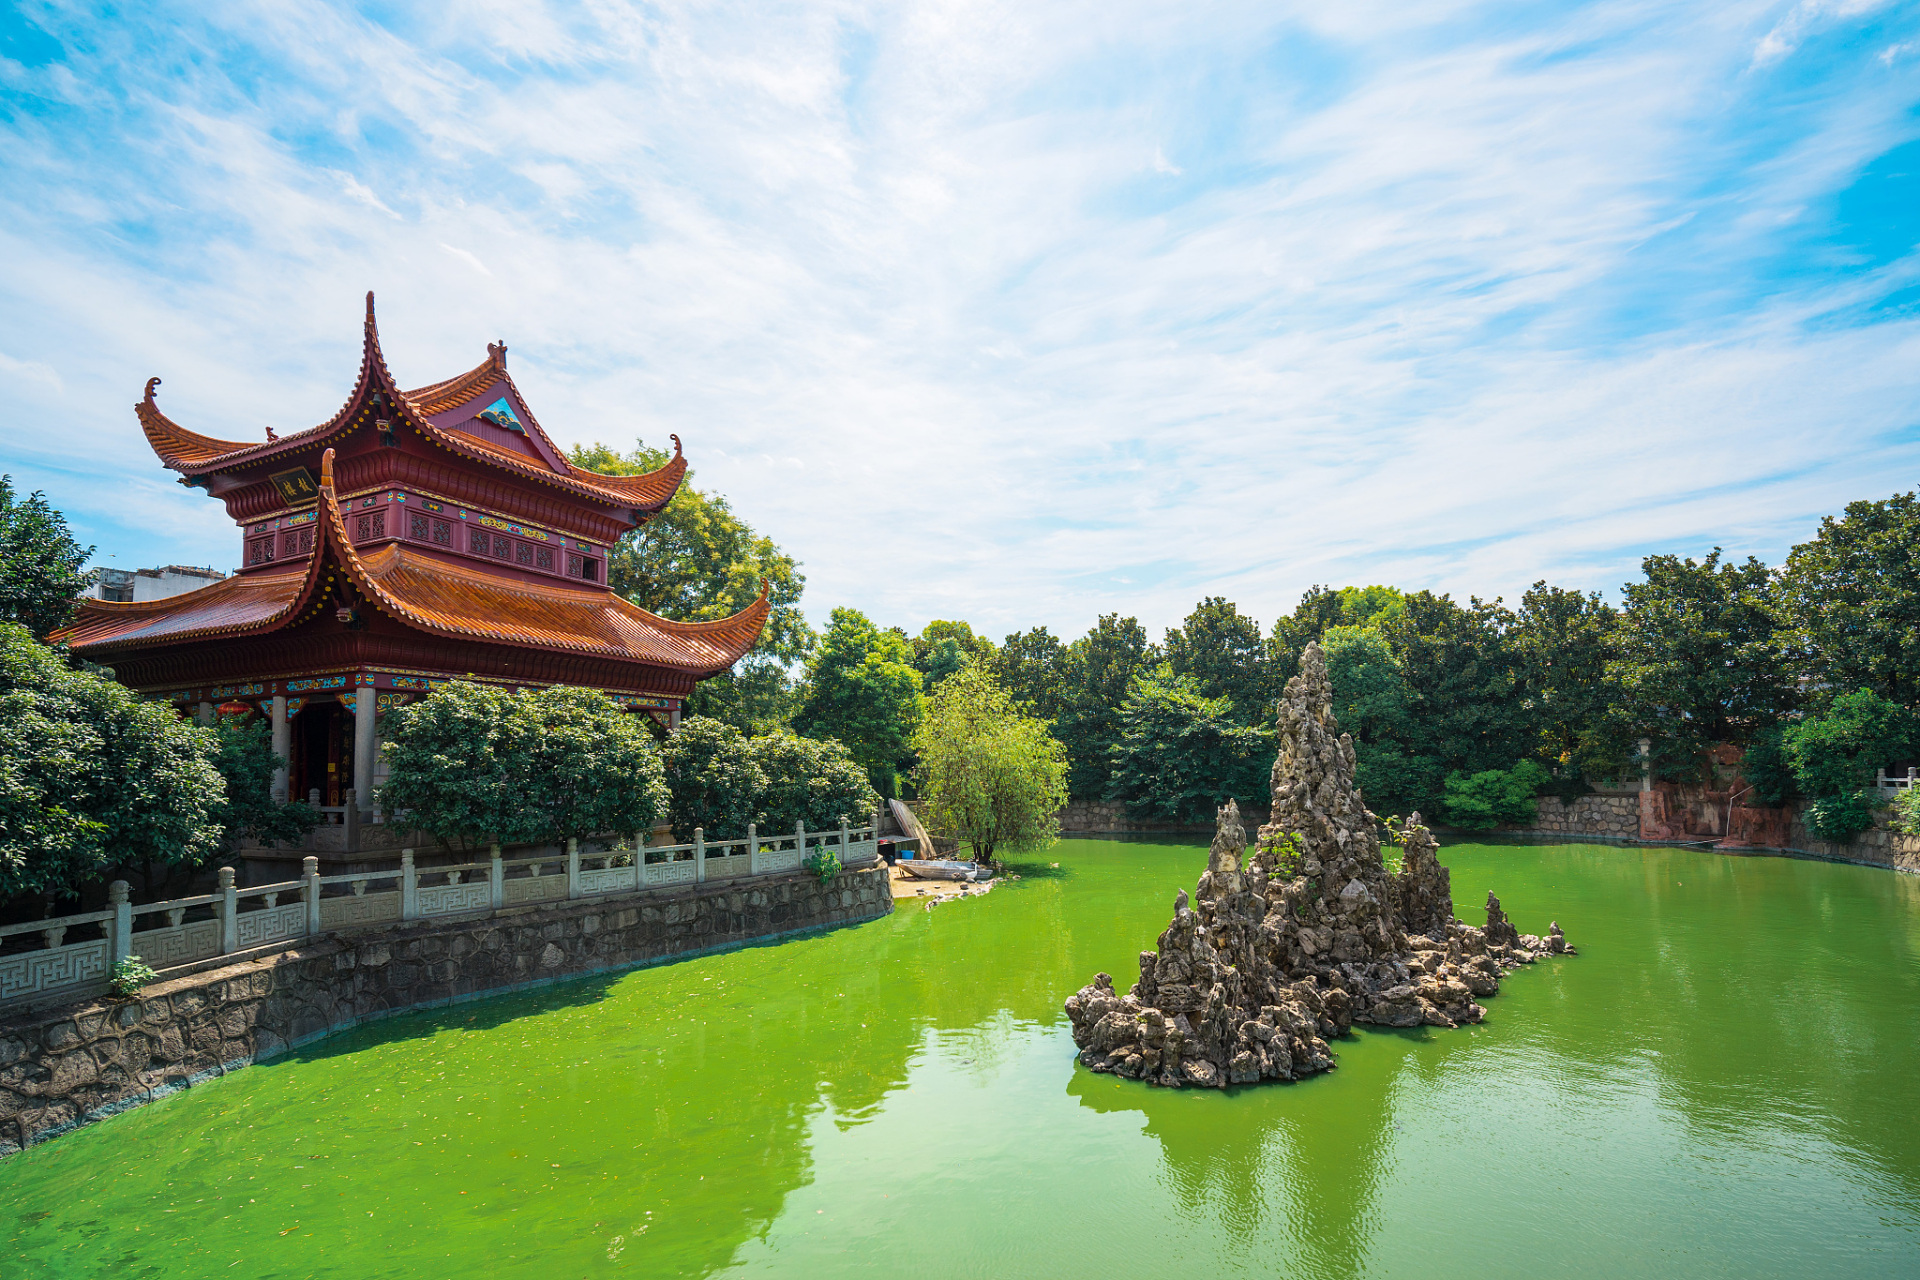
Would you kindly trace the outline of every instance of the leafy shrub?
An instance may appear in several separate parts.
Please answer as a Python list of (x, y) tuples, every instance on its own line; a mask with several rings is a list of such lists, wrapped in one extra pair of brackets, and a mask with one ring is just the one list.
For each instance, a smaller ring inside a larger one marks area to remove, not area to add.
[(1872, 827), (1874, 810), (1879, 807), (1877, 797), (1863, 789), (1817, 799), (1804, 808), (1803, 816), (1809, 830), (1822, 839), (1835, 843), (1849, 843), (1860, 833)]
[(1920, 836), (1920, 788), (1910, 787), (1900, 793), (1894, 802), (1892, 824), (1895, 830), (1902, 834), (1910, 836)]
[(1524, 760), (1507, 770), (1490, 770), (1468, 775), (1454, 772), (1445, 781), (1444, 803), (1450, 821), (1456, 826), (1470, 830), (1486, 830), (1497, 826), (1530, 823), (1536, 818), (1536, 795), (1551, 779), (1547, 771), (1534, 761)]
[(1193, 678), (1175, 675), (1168, 664), (1135, 677), (1120, 713), (1120, 741), (1111, 749), (1112, 773), (1105, 798), (1124, 802), (1129, 812), (1141, 817), (1193, 821), (1210, 820), (1224, 799), (1251, 800), (1264, 794), (1273, 749), (1271, 733), (1239, 723), (1230, 698), (1202, 696)]
[(761, 832), (791, 832), (798, 821), (811, 831), (838, 827), (843, 820), (851, 824), (861, 824), (876, 808), (880, 799), (868, 782), (868, 773), (839, 741), (806, 739), (784, 732), (749, 739), (752, 759), (766, 783), (755, 804), (755, 817)]
[(819, 847), (804, 859), (802, 865), (808, 871), (816, 875), (823, 884), (833, 879), (842, 870), (842, 863), (834, 850), (824, 847)]
[(1752, 796), (1758, 803), (1772, 807), (1788, 804), (1798, 797), (1799, 791), (1785, 742), (1785, 727), (1776, 725), (1757, 730), (1748, 745), (1740, 767), (1741, 773), (1752, 786)]
[(710, 717), (698, 716), (686, 719), (661, 748), (670, 800), (668, 813), (675, 840), (684, 843), (692, 841), (695, 828), (702, 828), (714, 838), (742, 836), (748, 824), (757, 820), (759, 804), (769, 784), (751, 741), (734, 726)]
[(1825, 710), (1787, 729), (1783, 736), (1785, 752), (1801, 792), (1817, 800), (1850, 796), (1873, 778), (1876, 770), (1903, 753), (1914, 735), (1913, 715), (1905, 708), (1865, 688), (1834, 699)]
[(301, 840), (318, 820), (319, 814), (304, 801), (277, 804), (272, 795), (273, 776), (283, 763), (271, 748), (270, 727), (258, 718), (223, 717), (215, 727), (218, 748), (213, 761), (227, 783), (225, 799), (215, 806), (210, 816), (221, 824), (229, 849), (245, 838), (264, 843)]
[(379, 797), (387, 809), (407, 811), (409, 823), (447, 843), (472, 847), (489, 842), (550, 842), (599, 833), (645, 830), (667, 811), (668, 796), (659, 755), (644, 724), (596, 691), (560, 686), (541, 691), (517, 693), (457, 680), (395, 715), (385, 745), (391, 774)]
[(114, 963), (109, 978), (109, 988), (112, 994), (124, 998), (136, 996), (147, 985), (158, 980), (160, 974), (136, 955), (130, 955)]

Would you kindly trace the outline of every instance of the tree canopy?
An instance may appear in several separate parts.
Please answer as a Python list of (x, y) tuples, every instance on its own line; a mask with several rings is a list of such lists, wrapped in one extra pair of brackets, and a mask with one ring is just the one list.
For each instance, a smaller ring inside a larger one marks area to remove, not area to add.
[(913, 649), (900, 632), (880, 629), (856, 609), (836, 608), (809, 664), (804, 700), (792, 723), (795, 730), (806, 737), (834, 739), (845, 745), (881, 795), (896, 795), (896, 770), (909, 760), (912, 736), (923, 715), (922, 674), (912, 665)]
[(1106, 798), (1124, 802), (1129, 811), (1140, 816), (1175, 821), (1206, 821), (1226, 799), (1255, 800), (1265, 795), (1274, 751), (1271, 731), (1241, 724), (1230, 698), (1204, 696), (1192, 677), (1176, 675), (1167, 663), (1136, 676), (1120, 712), (1120, 734), (1110, 752), (1111, 766)]
[[(734, 670), (701, 682), (688, 701), (688, 712), (723, 719), (750, 734), (784, 725), (794, 710), (796, 690), (788, 669), (808, 655), (814, 638), (798, 605), (806, 583), (797, 561), (741, 519), (723, 496), (694, 487), (690, 470), (672, 501), (648, 523), (624, 536), (608, 557), (609, 588), (649, 611), (675, 620), (696, 621), (726, 617), (752, 604), (764, 580), (769, 586), (770, 617), (757, 646)], [(668, 465), (670, 454), (641, 442), (624, 454), (602, 443), (572, 448), (568, 458), (574, 465), (605, 475), (640, 475)]]
[(19, 623), (36, 639), (42, 639), (71, 620), (79, 596), (92, 584), (95, 575), (80, 568), (93, 555), (93, 546), (82, 547), (72, 538), (65, 518), (38, 490), (22, 500), (15, 497), (10, 476), (0, 476), (0, 623)]
[(1778, 591), (1782, 647), (1815, 684), (1837, 691), (1868, 689), (1902, 706), (1920, 706), (1920, 503), (1908, 492), (1883, 501), (1850, 503), (1842, 516), (1825, 518), (1813, 540), (1793, 548), (1779, 577)]
[(1026, 714), (983, 665), (970, 664), (940, 683), (931, 697), (929, 713), (915, 736), (920, 789), (934, 827), (953, 832), (970, 847), (977, 861), (992, 862), (1003, 851), (1036, 849), (1054, 841), (1058, 833), (1058, 812), (1067, 800), (1065, 752), (1043, 721)]

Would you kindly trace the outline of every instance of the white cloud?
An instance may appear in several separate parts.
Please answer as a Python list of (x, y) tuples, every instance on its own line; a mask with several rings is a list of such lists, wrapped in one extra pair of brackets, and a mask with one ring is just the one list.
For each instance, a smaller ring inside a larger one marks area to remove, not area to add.
[[(463, 4), (403, 37), (347, 12), (270, 4), (225, 13), (211, 32), (178, 13), (155, 21), (249, 53), (276, 73), (244, 91), (206, 61), (72, 131), (28, 123), (0, 136), (16, 194), (0, 193), (1, 345), (22, 411), (61, 410), (60, 440), (9, 439), (6, 466), (59, 478), (105, 548), (123, 515), (97, 496), (139, 478), (139, 522), (181, 541), (165, 558), (229, 563), (233, 533), (206, 498), (167, 484), (127, 412), (145, 376), (159, 372), (169, 413), (199, 430), (245, 439), (327, 418), (358, 367), (359, 294), (377, 288), (388, 360), (410, 385), (466, 369), (501, 335), (537, 415), (562, 442), (682, 436), (699, 477), (805, 562), (812, 610), (850, 602), (891, 623), (962, 615), (993, 631), (1043, 624), (1072, 633), (1112, 609), (1164, 626), (1214, 592), (1269, 620), (1312, 582), (1386, 581), (1511, 598), (1537, 577), (1610, 589), (1651, 549), (1780, 553), (1823, 512), (1896, 483), (1920, 402), (1913, 321), (1860, 315), (1888, 280), (1767, 273), (1864, 161), (1901, 139), (1908, 96), (1892, 76), (1841, 84), (1777, 120), (1762, 77), (1740, 75), (1766, 9), (1594, 10), (1476, 33), (1473, 6), (1224, 6), (1199, 21), (1148, 7), (845, 3), (763, 13)], [(98, 479), (59, 470), (59, 450), (103, 459)], [(1784, 41), (1847, 7), (1807, 7)], [(84, 68), (89, 85), (118, 72), (112, 59)]]

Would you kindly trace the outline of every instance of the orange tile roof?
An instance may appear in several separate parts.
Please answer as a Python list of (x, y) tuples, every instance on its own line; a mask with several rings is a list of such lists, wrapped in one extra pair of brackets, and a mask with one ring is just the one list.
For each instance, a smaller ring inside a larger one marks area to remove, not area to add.
[(496, 378), (504, 378), (524, 408), (525, 401), (505, 369), (505, 345), (489, 344), (489, 360), (468, 372), (412, 392), (401, 392), (386, 365), (380, 348), (372, 296), (369, 291), (363, 337), (363, 360), (354, 391), (334, 417), (316, 427), (255, 444), (225, 441), (192, 432), (164, 416), (154, 399), (160, 378), (149, 378), (143, 400), (134, 406), (144, 434), (163, 465), (189, 476), (256, 464), (309, 447), (341, 432), (354, 422), (356, 406), (374, 390), (386, 391), (395, 401), (396, 414), (432, 442), (474, 460), (571, 493), (608, 504), (657, 511), (670, 500), (683, 481), (687, 467), (676, 435), (674, 459), (660, 470), (640, 476), (608, 477), (570, 465), (535, 420), (529, 426), (561, 461), (558, 469), (546, 461), (488, 445), (467, 433), (436, 427), (427, 416), (455, 407)]
[(755, 645), (770, 611), (765, 585), (758, 600), (730, 618), (692, 624), (660, 618), (607, 590), (528, 582), (428, 556), (393, 542), (363, 557), (348, 539), (333, 487), (333, 449), (323, 455), (320, 494), (320, 536), (313, 557), (296, 568), (236, 576), (196, 591), (158, 601), (131, 604), (85, 601), (74, 624), (49, 638), (98, 657), (130, 648), (275, 631), (303, 615), (325, 562), (336, 564), (375, 607), (409, 627), (441, 635), (643, 663), (704, 677), (727, 669)]
[(319, 556), (269, 572), (232, 576), (194, 591), (153, 601), (130, 603), (83, 600), (73, 623), (49, 637), (50, 642), (65, 643), (82, 652), (104, 645), (118, 650), (274, 630), (299, 614), (311, 590), (320, 560)]

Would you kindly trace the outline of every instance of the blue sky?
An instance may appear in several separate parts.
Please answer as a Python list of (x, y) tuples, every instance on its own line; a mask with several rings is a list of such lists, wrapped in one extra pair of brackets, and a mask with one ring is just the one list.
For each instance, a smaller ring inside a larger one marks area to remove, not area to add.
[(22, 4), (0, 18), (0, 381), (12, 412), (0, 468), (52, 496), (107, 564), (234, 563), (239, 541), (218, 507), (156, 466), (130, 411), (149, 375), (175, 419), (216, 436), (252, 440), (326, 419), (354, 381), (362, 292), (376, 289), (389, 363), (408, 386), (470, 368), (499, 337), (541, 423), (562, 442), (683, 439), (698, 476), (805, 563), (810, 613), (849, 603), (888, 623), (963, 616), (995, 635), (1039, 623), (1072, 635), (1112, 610), (1161, 628), (1216, 593), (1268, 623), (1309, 585), (1379, 582), (1512, 599), (1537, 578), (1614, 593), (1647, 552), (1727, 550), (1775, 561), (1845, 502), (1914, 488), (1920, 435), (1920, 6), (1875, 3), (1162, 5), (1096, 4), (548, 5), (517, 1), (426, 6)]

